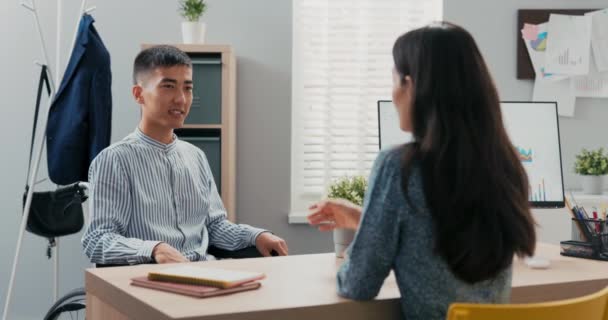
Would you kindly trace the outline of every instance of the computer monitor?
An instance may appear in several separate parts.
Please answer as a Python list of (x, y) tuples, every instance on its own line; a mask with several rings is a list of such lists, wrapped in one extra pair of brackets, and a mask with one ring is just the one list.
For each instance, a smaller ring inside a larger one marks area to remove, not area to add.
[[(517, 149), (522, 163), (527, 173), (530, 184), (530, 202), (533, 207), (540, 208), (564, 208), (564, 192), (557, 106), (556, 102), (501, 102), (501, 107), (504, 125), (511, 141)], [(381, 149), (389, 148), (393, 146), (411, 141), (411, 135), (400, 130), (398, 115), (392, 101), (383, 100), (378, 102), (379, 145)]]
[(564, 207), (564, 192), (558, 115), (556, 102), (516, 102), (506, 101), (501, 103), (503, 123), (511, 141), (516, 148), (521, 161), (527, 173), (530, 184), (530, 200), (533, 207), (541, 207), (560, 208)]
[(402, 131), (400, 127), (398, 114), (392, 101), (386, 100), (380, 100), (378, 103), (378, 117), (379, 139), (379, 143), (380, 149), (385, 149), (397, 145), (406, 143), (411, 141), (411, 134)]

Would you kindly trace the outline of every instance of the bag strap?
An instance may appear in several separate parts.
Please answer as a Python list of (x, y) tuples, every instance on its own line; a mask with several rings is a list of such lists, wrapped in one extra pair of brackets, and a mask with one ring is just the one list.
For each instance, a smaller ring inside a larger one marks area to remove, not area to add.
[[(30, 151), (28, 165), (28, 171), (26, 179), (30, 178), (30, 171), (34, 144), (36, 129), (38, 118), (43, 87), (43, 85), (46, 85), (46, 90), (48, 95), (50, 96), (51, 92), (47, 69), (47, 65), (42, 65), (39, 83), (38, 86), (34, 117), (31, 140)], [(29, 186), (27, 184), (27, 179), (26, 182), (26, 191)]]

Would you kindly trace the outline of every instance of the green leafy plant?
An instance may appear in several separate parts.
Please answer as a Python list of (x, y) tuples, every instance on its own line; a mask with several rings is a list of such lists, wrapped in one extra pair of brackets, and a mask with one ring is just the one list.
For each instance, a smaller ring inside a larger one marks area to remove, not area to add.
[(354, 177), (347, 177), (339, 179), (334, 182), (329, 186), (328, 191), (327, 197), (337, 199), (345, 199), (351, 202), (360, 206), (362, 205), (365, 192), (367, 185), (367, 181), (365, 177), (361, 176), (356, 176)]
[(207, 5), (204, 0), (180, 0), (180, 6), (179, 11), (181, 16), (185, 18), (188, 21), (193, 22), (198, 21), (200, 17), (204, 14), (207, 8)]
[(582, 148), (582, 152), (576, 155), (575, 168), (575, 173), (582, 175), (592, 175), (596, 176), (608, 174), (608, 155), (604, 154), (604, 148), (598, 148), (600, 149), (590, 151)]

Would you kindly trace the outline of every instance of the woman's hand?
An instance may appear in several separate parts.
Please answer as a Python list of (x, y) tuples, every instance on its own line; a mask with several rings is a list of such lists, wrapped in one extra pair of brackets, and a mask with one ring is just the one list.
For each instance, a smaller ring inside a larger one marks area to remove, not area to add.
[(307, 217), (310, 224), (314, 226), (317, 226), (320, 231), (330, 231), (337, 228), (341, 228), (355, 230), (358, 228), (362, 210), (362, 208), (346, 200), (340, 199), (332, 199), (319, 202), (311, 206), (309, 209), (311, 213)]

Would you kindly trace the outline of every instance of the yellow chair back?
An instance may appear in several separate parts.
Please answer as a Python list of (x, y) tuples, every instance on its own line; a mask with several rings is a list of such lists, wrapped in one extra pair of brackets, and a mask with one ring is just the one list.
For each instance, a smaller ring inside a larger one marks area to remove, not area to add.
[(608, 320), (608, 286), (606, 288), (598, 292), (577, 298), (541, 303), (519, 304), (477, 304), (455, 303), (451, 305), (448, 311), (447, 320), (559, 320)]

